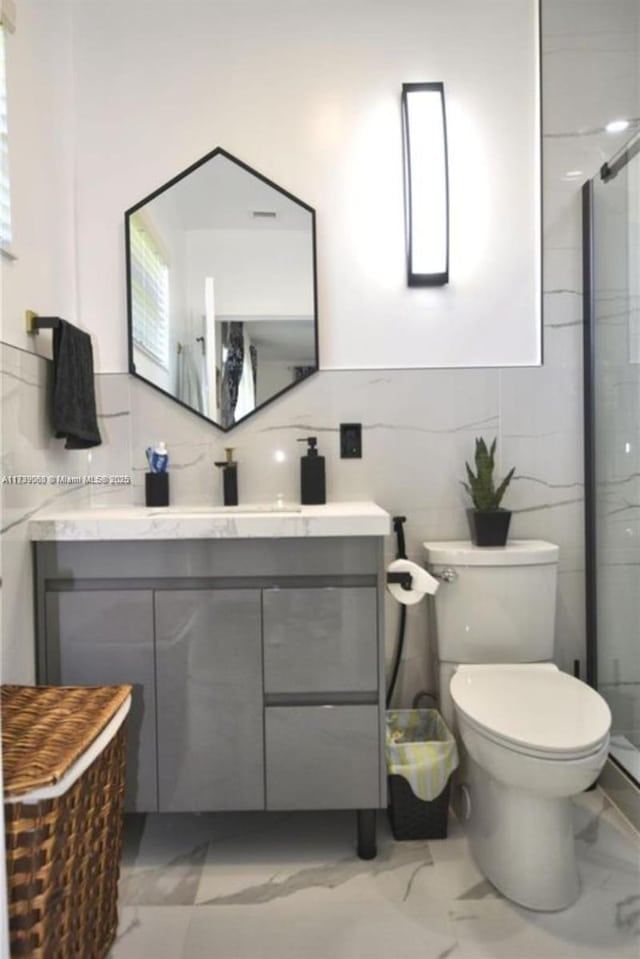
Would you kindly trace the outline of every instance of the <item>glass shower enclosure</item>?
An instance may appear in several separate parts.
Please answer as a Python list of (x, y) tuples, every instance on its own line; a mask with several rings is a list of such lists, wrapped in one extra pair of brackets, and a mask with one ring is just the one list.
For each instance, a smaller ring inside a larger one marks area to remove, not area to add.
[(640, 784), (640, 139), (638, 135), (583, 187), (585, 310), (585, 480), (587, 583), (587, 679), (606, 698), (612, 713), (611, 758), (636, 784)]

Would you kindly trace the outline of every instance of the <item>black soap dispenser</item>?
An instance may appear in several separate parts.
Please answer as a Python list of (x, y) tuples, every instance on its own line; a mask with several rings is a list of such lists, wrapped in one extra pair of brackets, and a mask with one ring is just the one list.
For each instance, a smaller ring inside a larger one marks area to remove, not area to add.
[(325, 463), (325, 458), (318, 455), (316, 437), (310, 437), (298, 440), (298, 442), (306, 442), (308, 446), (307, 454), (301, 457), (301, 504), (306, 505), (326, 504)]

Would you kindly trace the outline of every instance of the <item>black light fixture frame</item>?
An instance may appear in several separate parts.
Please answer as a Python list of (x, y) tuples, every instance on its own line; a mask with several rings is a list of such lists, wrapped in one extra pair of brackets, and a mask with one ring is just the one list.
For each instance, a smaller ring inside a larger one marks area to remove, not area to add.
[[(444, 82), (422, 82), (420, 83), (406, 83), (402, 85), (402, 95), (401, 99), (404, 159), (404, 179), (407, 279), (408, 287), (428, 287), (443, 286), (449, 283), (449, 187), (447, 133), (446, 112), (444, 90)], [(446, 215), (445, 231), (446, 237), (446, 266), (444, 272), (428, 273), (418, 273), (413, 271), (413, 255), (412, 244), (413, 228), (411, 212), (411, 194), (412, 184), (410, 156), (410, 131), (408, 117), (408, 93), (420, 91), (439, 92), (441, 97), (443, 125), (443, 144), (445, 165)]]

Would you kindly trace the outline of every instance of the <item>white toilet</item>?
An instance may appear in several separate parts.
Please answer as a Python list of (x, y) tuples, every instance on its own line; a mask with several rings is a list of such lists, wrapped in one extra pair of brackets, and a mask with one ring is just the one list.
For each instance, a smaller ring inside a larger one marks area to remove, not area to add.
[(560, 671), (549, 661), (553, 654), (558, 546), (538, 541), (515, 541), (502, 548), (481, 548), (466, 542), (425, 542), (428, 569), (441, 580), (441, 586), (431, 603), (439, 660), (440, 706), (445, 719), (462, 743), (463, 760), (457, 780), (455, 808), (466, 822), (472, 852), (481, 871), (507, 898), (534, 910), (560, 910), (572, 904), (579, 896), (570, 799), (588, 787), (599, 775), (607, 756), (611, 715), (605, 700), (586, 684)]

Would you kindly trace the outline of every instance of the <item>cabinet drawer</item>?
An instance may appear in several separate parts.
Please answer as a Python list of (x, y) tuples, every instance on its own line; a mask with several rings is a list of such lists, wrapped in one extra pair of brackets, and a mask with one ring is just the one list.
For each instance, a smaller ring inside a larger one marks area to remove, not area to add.
[(298, 809), (369, 808), (380, 806), (380, 748), (378, 707), (373, 706), (326, 706), (268, 707), (265, 711), (267, 809)]
[(264, 672), (266, 693), (341, 692), (376, 691), (378, 684), (377, 594), (374, 587), (267, 589), (263, 594), (264, 636)]

